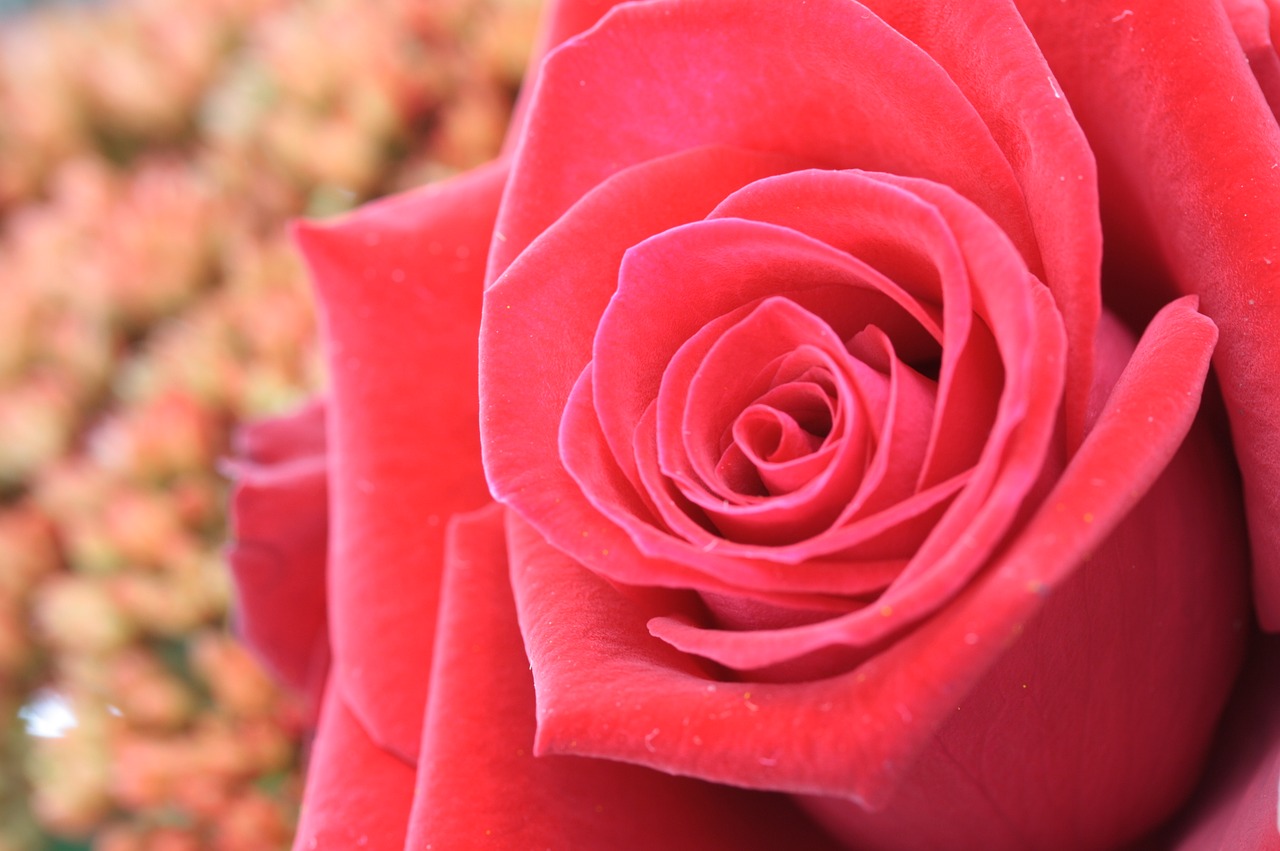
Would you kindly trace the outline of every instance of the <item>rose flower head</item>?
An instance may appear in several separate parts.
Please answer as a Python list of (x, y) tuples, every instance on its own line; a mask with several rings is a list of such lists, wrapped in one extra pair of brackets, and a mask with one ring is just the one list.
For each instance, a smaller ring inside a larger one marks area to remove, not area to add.
[(318, 659), (329, 663), (298, 847), (452, 847), (934, 849), (1280, 848), (1275, 813), (1280, 730), (1275, 644), (1252, 625), (1272, 626), (1276, 473), (1276, 272), (1280, 131), (1245, 60), (1228, 12), (1214, 4), (1043, 3), (666, 0), (613, 4), (569, 0), (551, 8), (504, 156), (491, 166), (296, 232), (320, 294), (333, 385), (325, 404), (245, 433), (234, 556), (248, 629), (275, 667), (307, 687)]

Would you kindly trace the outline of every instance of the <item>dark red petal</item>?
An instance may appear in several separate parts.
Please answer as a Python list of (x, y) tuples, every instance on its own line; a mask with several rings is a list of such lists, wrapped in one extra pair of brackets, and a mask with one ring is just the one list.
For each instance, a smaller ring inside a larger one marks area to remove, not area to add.
[[(1280, 419), (1280, 226), (1280, 129), (1260, 91), (1220, 5), (1199, 0), (1103, 0), (1087, 3), (1063, 3), (1058, 0), (1020, 0), (1019, 4), (1089, 138), (1099, 163), (1108, 251), (1134, 255), (1135, 269), (1166, 269), (1177, 291), (1200, 294), (1202, 311), (1216, 322), (1221, 334), (1214, 361), (1231, 422), (1236, 454), (1243, 474), (1254, 561), (1255, 601), (1263, 627), (1280, 630), (1280, 455), (1276, 442), (1276, 424)], [(1128, 291), (1141, 279), (1116, 281)], [(1155, 293), (1156, 300), (1167, 300), (1173, 293)], [(1117, 302), (1127, 296), (1117, 287)]]
[[(691, 658), (650, 637), (643, 624), (655, 611), (641, 600), (629, 599), (530, 533), (510, 538), (513, 585), (538, 690), (540, 751), (606, 756), (738, 785), (839, 796), (877, 806), (887, 803), (913, 760), (975, 682), (1007, 651), (1007, 641), (1043, 605), (1048, 591), (1066, 580), (1124, 517), (1168, 463), (1193, 419), (1214, 336), (1213, 327), (1184, 302), (1163, 312), (1149, 330), (1094, 429), (1042, 509), (1007, 553), (957, 599), (852, 673), (818, 681), (791, 684), (715, 683)], [(1214, 495), (1193, 489), (1173, 492), (1187, 516), (1180, 522), (1199, 542), (1187, 552), (1200, 553), (1205, 539), (1217, 545), (1222, 518), (1210, 510), (1203, 525), (1195, 518), (1206, 506), (1185, 499), (1201, 496), (1216, 506)], [(1163, 693), (1144, 696), (1151, 712), (1184, 695)], [(1198, 580), (1168, 584), (1193, 597), (1206, 591)], [(1191, 655), (1212, 660), (1222, 645), (1210, 640)], [(1170, 639), (1200, 641), (1181, 621)], [(1153, 615), (1145, 615), (1142, 631), (1159, 637)], [(1193, 566), (1216, 571), (1216, 561), (1195, 557)], [(1105, 488), (1107, 480), (1125, 482), (1125, 488)], [(1198, 680), (1191, 678), (1179, 688), (1194, 689)], [(1203, 677), (1198, 665), (1187, 676)], [(1227, 581), (1214, 594), (1231, 591)]]
[(334, 225), (304, 225), (296, 233), (319, 290), (332, 386), (329, 442), (333, 518), (331, 548), (331, 622), (335, 672), (350, 708), (377, 744), (411, 761), (417, 752), (430, 660), (445, 523), (453, 513), (481, 505), (488, 498), (480, 462), (476, 392), (476, 352), (484, 256), (505, 176), (504, 166), (492, 166), (455, 180), (371, 205)]
[[(227, 555), (236, 584), (237, 602), (235, 615), (239, 632), (279, 679), (318, 700), (328, 665), (328, 640), (326, 610), (326, 563), (328, 528), (328, 484), (326, 455), (310, 453), (307, 436), (323, 435), (323, 428), (311, 429), (310, 415), (257, 422), (240, 433), (241, 447), (263, 463), (238, 460), (228, 462), (226, 469), (235, 481), (230, 510), (232, 544)], [(310, 423), (295, 440), (296, 425)]]
[(510, 590), (503, 530), (504, 510), (495, 505), (456, 520), (450, 531), (437, 646), (408, 848), (615, 849), (622, 851), (660, 849), (760, 849), (796, 847), (821, 851), (834, 848), (786, 799), (670, 776), (628, 764), (569, 756), (534, 756), (535, 695)]
[(1258, 636), (1254, 641), (1251, 657), (1215, 742), (1213, 757), (1203, 774), (1203, 782), (1191, 803), (1159, 848), (1175, 851), (1278, 851), (1280, 847), (1280, 803), (1277, 792), (1280, 782), (1280, 639)]
[(413, 767), (376, 745), (347, 706), (339, 683), (330, 679), (306, 778), (305, 800), (293, 846), (294, 851), (327, 851), (339, 849), (394, 851), (403, 848), (407, 822), (413, 794), (414, 772)]
[(245, 460), (259, 465), (316, 455), (323, 455), (326, 451), (326, 404), (323, 398), (315, 398), (289, 415), (251, 422), (237, 429), (234, 438), (235, 461)]

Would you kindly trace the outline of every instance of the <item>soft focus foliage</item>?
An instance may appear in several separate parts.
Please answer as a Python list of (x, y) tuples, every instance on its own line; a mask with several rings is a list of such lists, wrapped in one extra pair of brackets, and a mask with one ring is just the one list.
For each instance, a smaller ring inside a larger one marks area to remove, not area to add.
[(287, 846), (296, 816), (301, 740), (309, 709), (280, 691), (226, 628), (231, 593), (223, 562), (225, 484), (217, 469), (236, 423), (288, 407), (321, 386), (311, 299), (283, 229), (290, 217), (336, 212), (378, 195), (464, 170), (493, 157), (504, 131), (537, 17), (534, 0), (378, 0), (117, 0), (51, 8), (0, 20), (0, 267), (5, 269), (0, 307), (0, 715), (0, 851), (44, 847), (54, 835), (105, 851), (161, 848), (272, 849)]

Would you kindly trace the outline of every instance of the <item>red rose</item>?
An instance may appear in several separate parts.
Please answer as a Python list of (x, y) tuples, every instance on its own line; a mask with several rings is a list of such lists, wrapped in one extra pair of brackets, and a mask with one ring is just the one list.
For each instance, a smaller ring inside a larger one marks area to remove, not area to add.
[[(546, 57), (508, 159), (468, 177), (369, 206), (338, 225), (299, 230), (325, 309), (333, 388), (327, 407), (327, 463), (314, 438), (286, 450), (291, 432), (315, 434), (316, 414), (252, 431), (236, 503), (245, 629), (295, 683), (333, 648), (298, 847), (832, 848), (1275, 848), (1280, 757), (1280, 647), (1250, 627), (1248, 544), (1252, 544), (1253, 602), (1263, 627), (1280, 625), (1276, 340), (1280, 135), (1264, 95), (1275, 84), (1261, 5), (1187, 3), (937, 2), (658, 0), (619, 6), (586, 32), (609, 4), (564, 2), (548, 19), (547, 46), (583, 32)], [(327, 629), (316, 587), (326, 483), (329, 502)], [(1196, 419), (1214, 340), (1217, 386)]]

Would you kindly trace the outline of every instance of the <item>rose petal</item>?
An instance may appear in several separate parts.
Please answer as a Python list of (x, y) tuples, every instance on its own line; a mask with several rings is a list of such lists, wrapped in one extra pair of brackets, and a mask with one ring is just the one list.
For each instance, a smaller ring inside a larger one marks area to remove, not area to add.
[(1272, 41), (1272, 11), (1265, 0), (1223, 0), (1223, 6), (1249, 63), (1250, 68), (1273, 114), (1280, 115), (1280, 58)]
[[(847, 603), (818, 595), (859, 593), (884, 581), (886, 573), (897, 574), (905, 563), (902, 559), (860, 565), (854, 570), (848, 563), (815, 559), (786, 564), (770, 557), (778, 548), (752, 545), (731, 545), (736, 557), (715, 562), (715, 570), (709, 572), (695, 558), (708, 555), (727, 542), (697, 526), (684, 515), (688, 525), (680, 530), (691, 540), (683, 540), (659, 529), (658, 522), (614, 464), (601, 434), (592, 399), (590, 375), (585, 371), (565, 409), (566, 426), (561, 447), (568, 468), (582, 471), (585, 492), (591, 496), (590, 507), (613, 522), (584, 529), (586, 540), (596, 533), (601, 556), (610, 557), (612, 545), (620, 547), (618, 569), (628, 571), (635, 583), (726, 592), (777, 601), (779, 596), (764, 589), (788, 588), (784, 596), (796, 605), (834, 610), (847, 610)], [(656, 441), (653, 415), (642, 419), (637, 431), (639, 440)], [(656, 456), (651, 489), (669, 482), (656, 471)], [(864, 567), (875, 575), (869, 581), (861, 572)], [(703, 541), (692, 537), (698, 529), (707, 537)], [(639, 548), (640, 558), (628, 552), (626, 548)], [(695, 554), (694, 564), (687, 563), (689, 554)], [(655, 561), (664, 556), (672, 556), (670, 561)], [(676, 491), (671, 498), (683, 498)]]
[(328, 470), (323, 448), (323, 406), (309, 406), (298, 414), (255, 423), (238, 432), (238, 443), (245, 459), (227, 462), (224, 469), (235, 481), (230, 510), (232, 544), (226, 555), (236, 583), (236, 620), (238, 631), (277, 677), (295, 689), (309, 694), (317, 709), (329, 659), (326, 608), (326, 565), (328, 530)]
[[(1043, 253), (1049, 283), (1066, 316), (1072, 363), (1068, 406), (1075, 411), (1089, 389), (1092, 331), (1100, 309), (1096, 286), (1101, 248), (1092, 157), (1040, 54), (1011, 4), (997, 0), (928, 6), (897, 0), (878, 0), (871, 6), (908, 38), (904, 40), (857, 3), (754, 4), (748, 16), (735, 4), (633, 4), (614, 11), (594, 30), (549, 58), (539, 106), (521, 157), (513, 173), (511, 197), (521, 203), (505, 207), (500, 228), (513, 239), (491, 255), (491, 278), (578, 196), (620, 166), (687, 147), (716, 142), (832, 159), (823, 165), (854, 166), (929, 177), (957, 188), (1001, 223), (1039, 275)], [(1022, 213), (1002, 205), (1023, 193), (1037, 235), (1029, 236)], [(782, 54), (803, 57), (804, 67), (775, 61)], [(1073, 413), (1071, 438), (1078, 441), (1080, 417)], [(654, 44), (675, 58), (666, 62), (654, 53)], [(793, 33), (802, 40), (793, 51), (785, 46)], [(944, 138), (946, 151), (928, 149)]]
[(1214, 357), (1244, 481), (1254, 563), (1255, 605), (1264, 628), (1280, 630), (1280, 452), (1276, 452), (1275, 425), (1280, 419), (1280, 227), (1280, 128), (1263, 98), (1219, 4), (1191, 0), (1061, 3), (1056, 0), (1020, 0), (1019, 4), (1098, 156), (1108, 249), (1132, 275), (1116, 276), (1115, 304), (1133, 304), (1144, 279), (1167, 269), (1168, 285), (1153, 292), (1153, 300), (1166, 301), (1175, 291), (1200, 294), (1203, 312), (1214, 320), (1222, 335)]
[(451, 527), (434, 669), (408, 848), (469, 848), (473, 847), (603, 849), (768, 849), (799, 847), (821, 851), (835, 848), (782, 796), (764, 795), (667, 775), (624, 763), (567, 756), (534, 757), (535, 695), (510, 592), (503, 535), (504, 510), (493, 506), (455, 520)]
[(522, 136), (533, 92), (544, 61), (548, 53), (560, 44), (578, 34), (586, 31), (599, 21), (620, 0), (549, 0), (542, 12), (537, 36), (523, 75), (521, 89), (504, 141), (502, 155), (508, 155), (514, 152)]
[[(977, 269), (1001, 282), (1008, 268), (996, 258), (1003, 252), (977, 228), (967, 228), (972, 245), (960, 246), (950, 224), (969, 218), (972, 211), (958, 209), (954, 201), (941, 201), (952, 213), (945, 216), (939, 206), (913, 191), (923, 183), (895, 185), (889, 176), (849, 171), (840, 173), (807, 171), (760, 180), (730, 195), (710, 217), (738, 217), (790, 227), (853, 255), (900, 284), (919, 302), (943, 305), (946, 336), (936, 335), (943, 346), (940, 368), (940, 413), (934, 422), (929, 458), (920, 480), (921, 486), (933, 485), (973, 466), (990, 437), (1001, 388), (999, 355), (983, 335), (970, 335), (973, 282), (965, 259), (976, 251), (996, 256), (982, 261)], [(1008, 335), (1021, 324), (1011, 311), (992, 324)]]
[(590, 361), (595, 328), (615, 289), (619, 266), (627, 249), (653, 234), (704, 217), (727, 194), (756, 179), (797, 167), (790, 158), (722, 148), (701, 148), (642, 164), (606, 180), (536, 241), (486, 294), (481, 337), (482, 361), (480, 394), (485, 467), (494, 496), (538, 521), (544, 532), (559, 537), (596, 535), (601, 549), (630, 546), (627, 536), (599, 515), (564, 469), (557, 449), (561, 414), (585, 365)]
[(409, 810), (413, 794), (414, 774), (413, 767), (380, 747), (369, 738), (363, 726), (346, 705), (338, 682), (330, 680), (306, 777), (305, 801), (293, 845), (294, 851), (313, 851), (317, 849), (369, 849), (373, 851), (392, 851), (403, 847)]
[[(969, 302), (993, 330), (1003, 363), (1004, 389), (994, 425), (987, 425), (981, 464), (878, 612), (854, 612), (844, 622), (849, 644), (868, 645), (944, 603), (975, 572), (1017, 514), (1036, 479), (1052, 469), (1044, 454), (1055, 425), (1062, 375), (1062, 341), (1057, 310), (1030, 280), (1023, 290), (1011, 290), (1009, 281), (1026, 280), (1025, 268), (1005, 238), (985, 216), (950, 190), (924, 181), (852, 172), (800, 172), (763, 180), (793, 202), (770, 205), (775, 210), (823, 210), (824, 216), (781, 213), (843, 246), (867, 244), (881, 263), (894, 240), (876, 239), (875, 213), (902, 208), (916, 213), (908, 218), (926, 238), (918, 251), (930, 247), (958, 268), (933, 283), (935, 300), (945, 291), (946, 336), (958, 338), (956, 346), (944, 350), (943, 379), (962, 373), (953, 367), (970, 325)], [(593, 390), (611, 395), (610, 402), (594, 402), (603, 424), (607, 412), (621, 435), (659, 380), (652, 375), (670, 358), (685, 337), (695, 340), (700, 326), (745, 300), (777, 289), (776, 275), (742, 274), (757, 255), (828, 257), (823, 266), (849, 265), (847, 255), (786, 230), (732, 218), (715, 218), (657, 235), (626, 254), (621, 285), (601, 323), (593, 369)], [(662, 483), (650, 479), (647, 489), (653, 505), (683, 540), (609, 505), (604, 496), (584, 486), (596, 473), (578, 464), (596, 431), (583, 421), (580, 405), (567, 410), (561, 432), (561, 452), (591, 501), (630, 534), (631, 546), (620, 546), (613, 529), (575, 525), (582, 537), (545, 523), (543, 533), (584, 564), (621, 582), (723, 591), (723, 583), (738, 575), (755, 590), (764, 575), (755, 564), (730, 564), (731, 559), (765, 557), (793, 564), (776, 590), (827, 590), (808, 582), (822, 576), (831, 566), (800, 564), (804, 559), (861, 548), (857, 556), (881, 560), (902, 555), (903, 550), (867, 549), (865, 535), (882, 532), (936, 504), (937, 492), (919, 495), (926, 504), (898, 503), (891, 517), (867, 518), (880, 525), (840, 527), (788, 546), (756, 551), (715, 538), (692, 522), (681, 529), (677, 512), (665, 511)], [(670, 315), (671, 282), (685, 280), (717, 282), (724, 268), (740, 270), (721, 286), (690, 285), (681, 289), (679, 315)], [(580, 496), (571, 492), (556, 492), (556, 507), (573, 505)], [(960, 401), (981, 401), (991, 396), (984, 388)], [(831, 643), (821, 630), (809, 632), (817, 644)], [(594, 479), (619, 494), (608, 475)], [(918, 298), (931, 296), (925, 275)], [(813, 651), (797, 642), (797, 654)]]
[[(668, 230), (628, 250), (617, 279), (617, 290), (600, 320), (593, 350), (592, 379), (598, 417), (616, 459), (627, 470), (624, 460), (635, 453), (634, 427), (653, 399), (659, 399), (659, 428), (668, 436), (686, 426), (674, 414), (687, 406), (675, 397), (693, 382), (697, 368), (733, 321), (741, 321), (763, 298), (785, 296), (826, 317), (837, 335), (851, 338), (872, 321), (894, 332), (915, 349), (928, 335), (910, 327), (914, 318), (926, 331), (938, 335), (937, 309), (920, 305), (915, 297), (854, 255), (798, 231), (764, 222), (719, 217)], [(669, 437), (659, 445), (669, 448)]]
[[(1101, 309), (1098, 279), (1103, 243), (1099, 224), (1096, 170), (1092, 153), (1037, 44), (1011, 0), (951, 0), (923, 3), (912, 0), (868, 0), (867, 6), (939, 63), (981, 116), (1012, 167), (1025, 198), (1045, 268), (1044, 279), (1062, 313), (1068, 344), (1066, 400), (1069, 448), (1074, 449), (1083, 436), (1083, 408), (1092, 380), (1092, 346)], [(950, 184), (973, 199), (960, 185)]]
[(923, 176), (956, 187), (996, 219), (1038, 272), (1040, 258), (1014, 174), (983, 121), (939, 65), (858, 3), (845, 0), (740, 4), (732, 0), (697, 3), (655, 2), (626, 4), (611, 11), (593, 30), (560, 47), (545, 62), (498, 226), (507, 239), (492, 246), (490, 280), (500, 274), (525, 247), (590, 189), (625, 167), (687, 148), (717, 144), (788, 153), (825, 167), (857, 167)]
[[(1166, 465), (1193, 419), (1214, 336), (1213, 327), (1183, 302), (1162, 313), (1144, 339), (1098, 423), (1039, 514), (999, 562), (959, 598), (856, 671), (828, 679), (783, 685), (715, 683), (685, 655), (649, 637), (643, 625), (651, 613), (544, 543), (532, 530), (509, 537), (513, 584), (538, 691), (538, 751), (605, 756), (738, 785), (841, 796), (870, 805), (886, 804), (912, 761), (962, 697), (1005, 650), (1005, 639), (1042, 607), (1047, 591), (1064, 581), (1121, 520)], [(1221, 545), (1220, 517), (1198, 525), (1202, 505), (1186, 506), (1186, 490), (1173, 489), (1187, 515), (1181, 526), (1199, 535), (1196, 546)], [(1205, 647), (1203, 658), (1221, 666), (1222, 644), (1203, 641), (1182, 623), (1170, 637)], [(1195, 601), (1205, 589), (1200, 579), (1168, 584)], [(1195, 689), (1204, 673), (1197, 668), (1179, 689)], [(1217, 572), (1216, 561), (1196, 558), (1192, 563)], [(1127, 483), (1124, 490), (1099, 487), (1108, 479)], [(669, 739), (648, 736), (654, 728), (673, 732)], [(1176, 697), (1160, 692), (1151, 708)], [(1230, 505), (1208, 494), (1210, 505)], [(1151, 561), (1146, 569), (1161, 570), (1162, 562)], [(1210, 619), (1220, 629), (1220, 611)]]
[[(1198, 424), (1169, 468), (1136, 509), (1052, 594), (971, 693), (955, 700), (949, 716), (912, 767), (910, 778), (882, 811), (871, 813), (841, 801), (814, 801), (812, 811), (854, 847), (871, 849), (940, 848), (956, 846), (988, 849), (1064, 851), (1123, 847), (1167, 819), (1199, 778), (1218, 716), (1234, 681), (1246, 633), (1245, 545), (1235, 480), (1211, 431)], [(976, 626), (965, 640), (1001, 642), (1002, 635)]]
[(330, 433), (333, 512), (331, 572), (334, 673), (350, 707), (375, 743), (411, 761), (417, 753), (431, 652), (445, 520), (455, 512), (480, 506), (488, 498), (479, 459), (475, 368), (483, 260), (506, 170), (500, 165), (363, 208), (335, 225), (299, 227), (296, 235), (315, 279), (321, 301), (332, 386)]
[(234, 438), (235, 459), (248, 461), (258, 464), (267, 464), (316, 455), (323, 455), (326, 451), (326, 404), (322, 397), (307, 403), (289, 415), (254, 421), (237, 429)]

